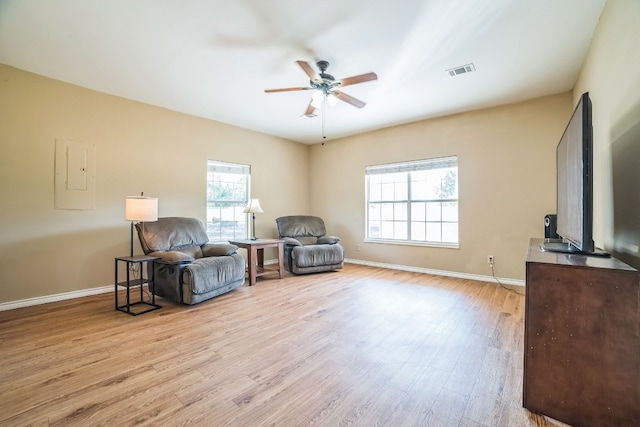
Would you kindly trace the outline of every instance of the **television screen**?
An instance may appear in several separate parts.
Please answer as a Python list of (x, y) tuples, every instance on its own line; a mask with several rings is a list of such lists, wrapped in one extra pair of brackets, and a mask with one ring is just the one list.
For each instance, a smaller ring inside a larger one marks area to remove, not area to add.
[(561, 242), (547, 240), (541, 248), (546, 251), (574, 253), (603, 256), (610, 256), (607, 252), (595, 248), (593, 238), (593, 149), (592, 106), (588, 92), (582, 95), (562, 136), (556, 150), (557, 174), (556, 188), (557, 204), (557, 234), (562, 238)]
[(588, 93), (584, 93), (581, 97), (566, 129), (557, 147), (557, 233), (578, 251), (590, 253), (594, 251), (594, 243), (592, 237), (593, 220), (592, 181), (592, 153), (593, 141), (591, 103)]

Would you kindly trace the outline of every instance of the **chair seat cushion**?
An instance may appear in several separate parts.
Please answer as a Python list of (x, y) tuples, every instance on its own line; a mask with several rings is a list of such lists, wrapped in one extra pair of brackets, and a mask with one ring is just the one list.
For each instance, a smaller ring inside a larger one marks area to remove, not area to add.
[(152, 252), (147, 255), (151, 256), (158, 257), (165, 263), (170, 264), (176, 264), (191, 263), (196, 260), (194, 257), (183, 252), (179, 251), (168, 251), (166, 252), (162, 251), (157, 252)]
[(344, 252), (342, 246), (338, 244), (333, 245), (321, 245), (299, 246), (292, 248), (292, 258), (295, 265), (302, 268), (338, 264), (342, 263), (344, 260)]
[(184, 269), (183, 276), (183, 281), (188, 287), (192, 293), (199, 294), (209, 292), (235, 281), (244, 280), (245, 274), (245, 264), (244, 257), (238, 254), (234, 254), (229, 256), (201, 258), (197, 260)]

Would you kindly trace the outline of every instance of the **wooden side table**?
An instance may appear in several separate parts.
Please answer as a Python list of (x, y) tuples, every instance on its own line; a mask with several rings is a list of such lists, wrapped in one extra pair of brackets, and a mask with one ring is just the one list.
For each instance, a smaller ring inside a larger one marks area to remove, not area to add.
[[(249, 286), (253, 286), (256, 282), (256, 278), (263, 275), (278, 272), (280, 280), (284, 274), (284, 255), (283, 240), (275, 239), (258, 239), (254, 240), (248, 239), (246, 240), (240, 240), (230, 241), (229, 243), (247, 250), (249, 281)], [(278, 261), (277, 268), (271, 267), (265, 268), (264, 263), (264, 248), (273, 247), (277, 248), (278, 256)]]

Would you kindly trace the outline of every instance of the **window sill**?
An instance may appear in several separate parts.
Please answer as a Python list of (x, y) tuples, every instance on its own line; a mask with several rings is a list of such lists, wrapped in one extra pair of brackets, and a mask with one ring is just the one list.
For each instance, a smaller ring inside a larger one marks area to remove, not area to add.
[(449, 249), (459, 249), (459, 243), (449, 243), (427, 242), (405, 241), (396, 240), (374, 239), (364, 239), (364, 243), (386, 244), (397, 245), (410, 246), (429, 247)]

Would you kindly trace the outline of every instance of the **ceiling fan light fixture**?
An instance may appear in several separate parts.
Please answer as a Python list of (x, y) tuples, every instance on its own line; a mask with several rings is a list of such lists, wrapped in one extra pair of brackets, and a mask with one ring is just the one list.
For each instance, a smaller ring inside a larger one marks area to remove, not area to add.
[(339, 100), (337, 96), (333, 93), (329, 93), (327, 96), (327, 100), (330, 107), (331, 107), (335, 106), (338, 102)]
[(324, 92), (321, 90), (317, 90), (312, 94), (312, 98), (311, 105), (315, 108), (320, 108), (324, 100), (325, 96)]

